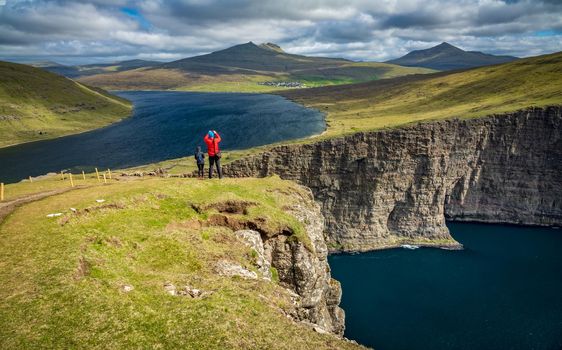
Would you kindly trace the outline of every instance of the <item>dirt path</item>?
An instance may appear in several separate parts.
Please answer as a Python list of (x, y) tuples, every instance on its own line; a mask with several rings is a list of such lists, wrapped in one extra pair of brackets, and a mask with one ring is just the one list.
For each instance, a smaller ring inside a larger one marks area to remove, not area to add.
[(6, 217), (10, 214), (17, 208), (23, 205), (39, 200), (43, 199), (50, 196), (56, 195), (67, 192), (73, 190), (86, 188), (92, 186), (77, 186), (73, 188), (66, 188), (36, 193), (25, 196), (9, 201), (0, 203), (0, 226)]

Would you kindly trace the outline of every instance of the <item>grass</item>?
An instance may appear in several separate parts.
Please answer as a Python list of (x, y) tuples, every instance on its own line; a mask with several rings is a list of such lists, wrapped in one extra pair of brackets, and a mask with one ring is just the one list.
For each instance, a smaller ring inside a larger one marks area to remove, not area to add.
[[(301, 190), (293, 184), (276, 178), (243, 180), (203, 181), (192, 179), (150, 179), (114, 182), (108, 185), (76, 190), (25, 205), (14, 212), (0, 226), (0, 323), (0, 347), (5, 348), (111, 348), (266, 349), (307, 349), (360, 348), (331, 336), (315, 333), (309, 328), (289, 320), (281, 311), (291, 304), (289, 293), (274, 282), (222, 277), (213, 272), (216, 261), (227, 259), (253, 270), (251, 250), (239, 241), (228, 228), (215, 226), (198, 228), (188, 225), (195, 219), (204, 220), (213, 211), (199, 213), (193, 209), (192, 204), (204, 205), (227, 199), (240, 199), (259, 203), (248, 215), (266, 216), (275, 224), (295, 224), (282, 208), (300, 198), (291, 194)], [(167, 294), (163, 287), (168, 281), (179, 287), (186, 285), (212, 292), (209, 297), (198, 299)], [(47, 218), (46, 213), (61, 212), (65, 215), (58, 218)], [(81, 209), (80, 214), (71, 214), (70, 207)], [(131, 292), (123, 292), (123, 286), (135, 287)], [(102, 204), (95, 203), (100, 198), (107, 200)]]
[(396, 127), (414, 122), (452, 118), (469, 118), (480, 117), (496, 113), (505, 113), (532, 106), (562, 105), (562, 53), (554, 54), (519, 60), (505, 64), (449, 73), (442, 73), (408, 76), (359, 84), (284, 92), (280, 94), (304, 105), (318, 109), (327, 113), (328, 130), (322, 137), (327, 138), (362, 131)]
[(4, 62), (0, 62), (0, 147), (26, 142), (63, 136), (105, 126), (129, 115), (131, 111), (131, 106), (129, 102), (97, 88), (91, 88), (63, 77), (29, 66)]

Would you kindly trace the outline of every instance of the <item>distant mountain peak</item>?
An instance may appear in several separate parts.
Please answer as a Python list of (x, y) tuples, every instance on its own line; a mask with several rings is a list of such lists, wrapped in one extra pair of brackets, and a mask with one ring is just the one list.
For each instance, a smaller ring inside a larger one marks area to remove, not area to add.
[(442, 42), (441, 44), (427, 49), (417, 50), (412, 51), (405, 55), (399, 58), (387, 61), (389, 63), (413, 67), (422, 67), (440, 70), (465, 69), (481, 66), (497, 64), (509, 62), (518, 58), (510, 56), (497, 56), (476, 51), (465, 51), (457, 47), (446, 42)]
[(285, 53), (283, 49), (278, 45), (274, 43), (268, 42), (267, 43), (263, 43), (259, 45), (259, 47), (265, 49), (273, 51), (280, 53)]

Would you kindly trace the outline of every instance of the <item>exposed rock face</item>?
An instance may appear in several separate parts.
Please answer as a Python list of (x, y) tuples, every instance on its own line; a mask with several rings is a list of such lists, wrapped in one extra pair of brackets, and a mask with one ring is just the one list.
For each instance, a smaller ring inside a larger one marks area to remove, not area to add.
[(308, 192), (307, 197), (302, 194), (300, 204), (286, 209), (298, 219), (304, 225), (307, 237), (310, 241), (310, 246), (290, 235), (279, 234), (272, 236), (261, 235), (257, 231), (245, 230), (236, 232), (237, 236), (257, 251), (257, 264), (260, 269), (260, 274), (267, 279), (272, 277), (270, 271), (264, 272), (263, 267), (274, 267), (278, 274), (279, 284), (294, 293), (295, 299), (295, 308), (290, 314), (296, 320), (313, 324), (316, 328), (342, 336), (344, 329), (344, 312), (339, 306), (341, 299), (341, 288), (339, 283), (331, 278), (329, 266), (327, 260), (328, 251), (324, 235), (325, 223), (318, 204), (314, 201), (312, 193)]
[(514, 113), (467, 120), (449, 120), (418, 124), (402, 128), (357, 134), (310, 144), (279, 146), (261, 154), (236, 161), (224, 167), (228, 176), (266, 176), (277, 174), (283, 178), (294, 180), (311, 188), (316, 199), (321, 205), (326, 222), (330, 248), (334, 250), (361, 251), (381, 248), (406, 243), (456, 246), (445, 225), (445, 218), (456, 220), (541, 225), (562, 225), (562, 107), (528, 108)]

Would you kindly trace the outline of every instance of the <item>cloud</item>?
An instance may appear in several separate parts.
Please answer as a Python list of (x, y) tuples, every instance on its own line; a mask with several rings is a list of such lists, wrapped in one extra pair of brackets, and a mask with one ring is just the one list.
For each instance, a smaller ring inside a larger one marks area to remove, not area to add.
[(413, 49), (426, 48), (446, 40), (464, 49), (485, 51), (490, 53), (528, 56), (561, 50), (562, 34), (562, 3), (558, 0), (459, 0), (452, 3), (448, 0), (323, 0), (81, 0), (0, 0), (0, 59), (50, 59), (68, 63), (78, 63), (136, 58), (171, 60), (221, 49), (232, 45), (249, 41), (279, 43), (286, 51), (301, 54), (334, 56), (362, 60), (385, 60), (402, 55)]

